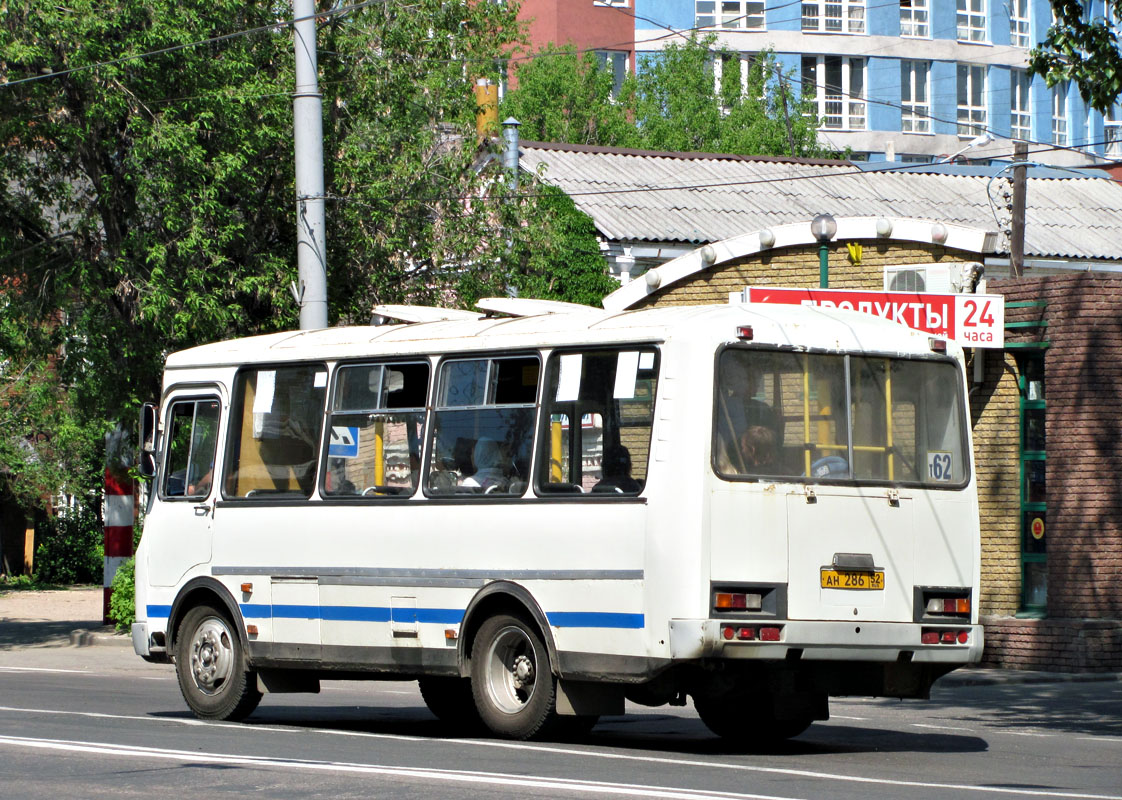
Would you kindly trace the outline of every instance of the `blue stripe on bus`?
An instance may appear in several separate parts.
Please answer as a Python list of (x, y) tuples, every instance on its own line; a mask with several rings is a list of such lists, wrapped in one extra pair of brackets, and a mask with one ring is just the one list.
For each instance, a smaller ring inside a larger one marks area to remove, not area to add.
[[(320, 619), (328, 621), (391, 622), (391, 608), (385, 607), (290, 605), (241, 604), (240, 608), (244, 618), (262, 619), (275, 618), (304, 619)], [(643, 629), (645, 623), (644, 614), (609, 612), (554, 612), (546, 615), (550, 624), (559, 627), (633, 629)], [(464, 611), (459, 609), (419, 608), (398, 610), (403, 616), (397, 621), (454, 625), (462, 622)], [(167, 619), (170, 615), (171, 605), (146, 605), (147, 619)]]
[(566, 627), (610, 628), (637, 629), (643, 628), (645, 623), (643, 614), (608, 612), (553, 612), (546, 615), (551, 626)]

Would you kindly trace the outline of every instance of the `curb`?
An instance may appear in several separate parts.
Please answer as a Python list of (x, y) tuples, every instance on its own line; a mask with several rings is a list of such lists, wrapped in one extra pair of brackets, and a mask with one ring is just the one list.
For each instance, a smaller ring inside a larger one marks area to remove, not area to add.
[(72, 630), (70, 637), (70, 645), (79, 647), (99, 645), (122, 646), (132, 647), (131, 637), (125, 634), (113, 632), (92, 631), (83, 629)]
[(1122, 681), (1122, 673), (1110, 672), (1088, 673), (1066, 673), (1000, 669), (984, 671), (984, 673), (968, 671), (949, 674), (937, 680), (934, 686), (947, 688), (977, 686), (1019, 685), (1065, 683), (1116, 682)]

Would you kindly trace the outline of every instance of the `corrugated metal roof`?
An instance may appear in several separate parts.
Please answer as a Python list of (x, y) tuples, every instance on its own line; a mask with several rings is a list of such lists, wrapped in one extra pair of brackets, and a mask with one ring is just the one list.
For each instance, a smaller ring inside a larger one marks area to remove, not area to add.
[[(653, 153), (618, 149), (522, 142), (521, 165), (569, 194), (580, 209), (591, 216), (602, 234), (611, 240), (701, 243), (718, 241), (755, 230), (812, 219), (816, 215), (905, 217), (950, 222), (991, 230), (1008, 229), (1010, 216), (1004, 192), (1009, 190), (1008, 170), (994, 179), (995, 166), (988, 176), (862, 170), (847, 162), (784, 160), (699, 154)], [(1025, 252), (1028, 257), (1083, 260), (1122, 259), (1122, 186), (1107, 177), (1073, 177), (1028, 178)]]

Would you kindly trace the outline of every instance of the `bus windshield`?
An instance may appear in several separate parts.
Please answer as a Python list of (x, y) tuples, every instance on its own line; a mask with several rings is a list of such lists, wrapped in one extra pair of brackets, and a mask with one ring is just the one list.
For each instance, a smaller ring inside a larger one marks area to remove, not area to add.
[(718, 361), (714, 465), (720, 476), (733, 479), (769, 477), (798, 481), (854, 481), (961, 488), (968, 478), (961, 379), (956, 363), (950, 360), (916, 359), (882, 356), (770, 351), (744, 348), (726, 348)]

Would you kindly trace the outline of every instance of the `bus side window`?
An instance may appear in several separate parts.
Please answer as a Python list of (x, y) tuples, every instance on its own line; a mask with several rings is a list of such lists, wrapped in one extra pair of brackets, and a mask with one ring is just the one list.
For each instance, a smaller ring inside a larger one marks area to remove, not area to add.
[(309, 497), (313, 490), (321, 436), (327, 374), (325, 366), (317, 364), (246, 369), (239, 372), (235, 386), (224, 488), (225, 497), (241, 498), (271, 495)]
[(176, 401), (171, 405), (168, 416), (167, 454), (162, 479), (162, 493), (165, 498), (204, 498), (209, 495), (212, 483), (219, 423), (219, 402), (212, 399)]
[(329, 420), (326, 466), (321, 491), (325, 496), (338, 497), (354, 496), (383, 497), (410, 495), (415, 491), (419, 479), (425, 409), (428, 393), (430, 366), (427, 362), (344, 365), (337, 370)]
[(597, 349), (578, 352), (558, 352), (551, 357), (546, 376), (542, 421), (544, 428), (539, 452), (536, 491), (547, 495), (590, 493), (601, 495), (635, 496), (645, 487), (657, 382), (658, 354), (655, 348), (635, 348), (628, 349)]
[(495, 495), (520, 496), (526, 490), (531, 455), (540, 363), (536, 355), (444, 361), (441, 367), (435, 409), (430, 455), (425, 486), (429, 495)]

